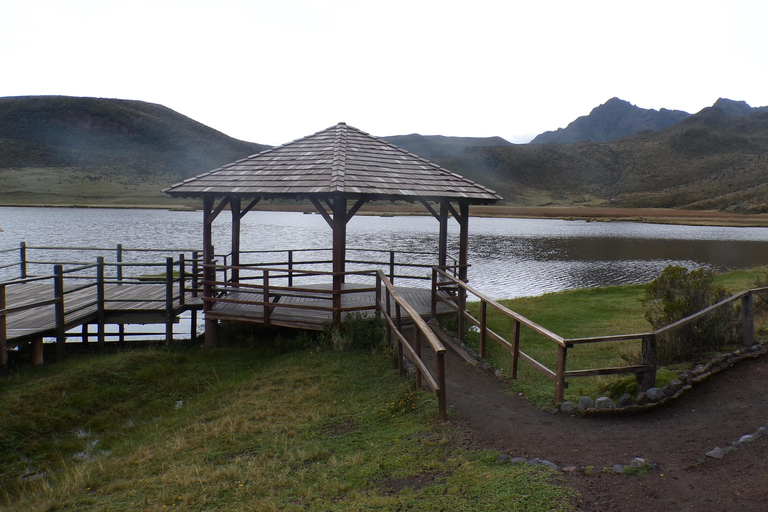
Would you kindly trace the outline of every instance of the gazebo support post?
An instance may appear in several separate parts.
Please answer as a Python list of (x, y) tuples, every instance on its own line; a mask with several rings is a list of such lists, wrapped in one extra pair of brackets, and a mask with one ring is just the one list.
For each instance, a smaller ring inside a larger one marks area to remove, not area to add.
[(211, 284), (215, 279), (215, 271), (212, 267), (213, 262), (212, 225), (214, 217), (213, 212), (213, 208), (214, 198), (210, 196), (204, 196), (203, 201), (203, 262), (204, 266), (203, 271), (203, 304), (205, 315), (205, 329), (204, 348), (214, 348), (217, 344), (217, 320), (210, 318), (208, 314), (212, 306), (210, 300), (213, 295), (213, 285)]
[[(241, 201), (240, 197), (230, 197), (230, 204), (232, 219), (231, 261), (232, 267), (238, 267), (240, 264), (240, 246), (241, 220), (243, 215), (241, 212)], [(234, 285), (239, 283), (239, 268), (231, 268), (231, 281)]]
[(438, 261), (438, 265), (441, 267), (447, 267), (447, 249), (448, 227), (448, 201), (444, 199), (440, 201), (439, 222), (439, 238)]
[(333, 225), (332, 223), (333, 234), (333, 325), (338, 327), (341, 323), (341, 315), (342, 297), (341, 292), (344, 281), (345, 264), (346, 256), (346, 246), (347, 202), (345, 197), (341, 196), (336, 196), (333, 200)]

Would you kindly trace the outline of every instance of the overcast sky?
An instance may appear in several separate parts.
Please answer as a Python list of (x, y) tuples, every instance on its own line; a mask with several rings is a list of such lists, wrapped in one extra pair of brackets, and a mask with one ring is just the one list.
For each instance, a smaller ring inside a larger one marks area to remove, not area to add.
[(526, 142), (540, 132), (559, 128), (615, 96), (643, 108), (671, 108), (694, 113), (724, 97), (759, 106), (768, 105), (768, 0), (519, 1), (321, 0), (7, 0), (0, 15), (0, 96), (61, 95), (131, 99), (159, 103), (236, 138), (276, 146), (343, 121), (376, 136), (416, 133), (482, 137), (498, 135), (514, 142)]

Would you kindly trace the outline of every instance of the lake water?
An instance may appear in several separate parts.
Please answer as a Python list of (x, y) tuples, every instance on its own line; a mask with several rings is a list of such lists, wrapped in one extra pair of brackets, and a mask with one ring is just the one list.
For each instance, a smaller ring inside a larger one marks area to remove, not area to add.
[[(740, 228), (660, 225), (625, 222), (597, 222), (525, 219), (470, 218), (469, 241), (470, 283), (493, 298), (511, 298), (577, 288), (649, 282), (670, 263), (690, 268), (706, 267), (720, 271), (768, 264), (768, 228)], [(194, 249), (202, 246), (202, 213), (158, 210), (0, 207), (0, 249), (18, 247), (19, 242), (26, 241), (29, 245), (113, 247), (120, 243), (129, 248), (163, 248)], [(271, 249), (327, 248), (331, 245), (331, 231), (321, 216), (280, 212), (251, 212), (242, 219), (242, 250)], [(381, 217), (357, 215), (348, 223), (348, 246), (388, 250), (433, 252), (437, 250), (438, 222), (430, 216)], [(229, 252), (229, 214), (225, 211), (214, 224), (214, 241), (217, 253)], [(451, 220), (449, 226), (449, 250), (456, 252), (458, 244), (458, 225)], [(18, 257), (16, 252), (6, 257)]]

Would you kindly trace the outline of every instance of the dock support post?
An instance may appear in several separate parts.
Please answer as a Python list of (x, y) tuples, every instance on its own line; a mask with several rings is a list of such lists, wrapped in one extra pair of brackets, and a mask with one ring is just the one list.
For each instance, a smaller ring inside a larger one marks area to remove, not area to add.
[(122, 244), (117, 244), (116, 251), (116, 275), (118, 284), (122, 284), (123, 278), (123, 269), (122, 265), (123, 257), (123, 248)]
[(31, 364), (34, 366), (41, 366), (44, 364), (43, 347), (43, 338), (38, 338), (30, 341), (31, 349)]
[[(4, 366), (8, 363), (7, 344), (7, 314), (3, 311), (0, 314), (0, 367)], [(0, 310), (6, 310), (6, 289), (5, 285), (0, 283)]]
[(166, 336), (166, 345), (170, 346), (173, 340), (174, 307), (173, 309), (174, 299), (174, 262), (172, 257), (167, 257), (166, 260)]
[[(56, 348), (56, 352), (57, 360), (61, 362), (64, 358), (66, 353), (65, 341), (66, 343), (65, 316), (64, 294), (63, 271), (63, 266), (59, 264), (54, 266), (54, 298), (57, 300), (54, 306), (55, 310)], [(42, 346), (42, 339), (40, 343)]]
[(106, 337), (105, 326), (105, 320), (106, 316), (105, 309), (105, 287), (104, 264), (104, 257), (98, 257), (97, 262), (97, 317), (98, 339), (98, 345), (102, 350), (105, 346)]

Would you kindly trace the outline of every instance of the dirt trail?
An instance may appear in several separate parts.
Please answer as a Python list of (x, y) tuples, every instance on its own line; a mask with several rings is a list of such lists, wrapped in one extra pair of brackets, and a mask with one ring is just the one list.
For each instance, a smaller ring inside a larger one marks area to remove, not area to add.
[(539, 410), (514, 394), (514, 386), (501, 382), (491, 374), (467, 363), (450, 349), (446, 360), (447, 400), (454, 413), (451, 423), (465, 433), (473, 446), (495, 449), (515, 457), (546, 459), (562, 467), (577, 466), (611, 467), (615, 464), (628, 464), (635, 456), (656, 464), (662, 469), (641, 477), (603, 473), (587, 476), (577, 473), (564, 473), (564, 481), (583, 495), (577, 505), (580, 510), (605, 511), (665, 510), (734, 511), (768, 511), (768, 435), (718, 460), (709, 459), (702, 463), (705, 453), (717, 446), (725, 447), (768, 422), (768, 357), (745, 361), (697, 386), (672, 404), (655, 411), (634, 417), (577, 418)]

